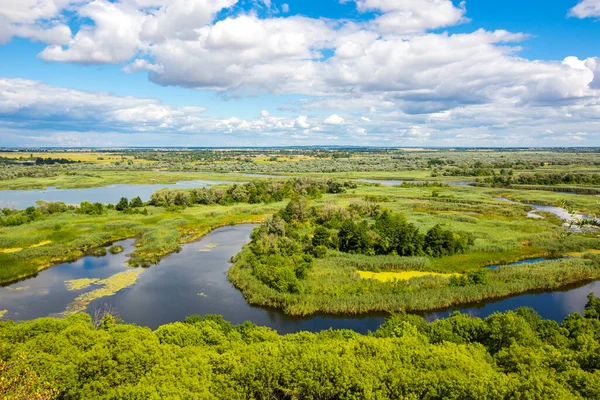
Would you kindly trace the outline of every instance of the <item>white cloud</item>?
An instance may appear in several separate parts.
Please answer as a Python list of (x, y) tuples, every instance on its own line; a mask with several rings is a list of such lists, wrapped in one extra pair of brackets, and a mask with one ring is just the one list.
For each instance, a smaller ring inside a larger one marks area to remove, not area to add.
[(261, 113), (261, 117), (264, 118), (268, 118), (270, 114), (267, 110), (262, 110)]
[(569, 11), (569, 15), (579, 18), (600, 17), (600, 0), (583, 0), (580, 2)]
[(288, 13), (290, 12), (290, 8), (289, 4), (285, 3), (281, 5), (282, 9), (283, 14), (284, 13)]
[(198, 121), (198, 115), (206, 110), (200, 107), (186, 107), (176, 108), (160, 103), (158, 100), (116, 96), (104, 93), (97, 93), (81, 91), (46, 85), (35, 81), (20, 79), (6, 79), (0, 78), (0, 115), (16, 115), (31, 119), (34, 123), (46, 120), (50, 126), (57, 120), (80, 123), (84, 121), (99, 126), (115, 126), (121, 123), (127, 124), (127, 129), (153, 129), (171, 127), (178, 128)]
[(359, 10), (364, 11), (380, 10), (384, 13), (373, 22), (377, 25), (379, 31), (385, 33), (402, 34), (423, 32), (427, 30), (455, 25), (466, 21), (465, 15), (466, 10), (464, 1), (456, 8), (451, 0), (357, 0), (357, 6)]
[(300, 116), (296, 118), (295, 122), (295, 126), (299, 128), (306, 129), (310, 128), (310, 123), (309, 125), (307, 116)]
[(323, 122), (323, 124), (328, 125), (342, 125), (345, 123), (345, 119), (339, 115), (335, 114), (333, 114), (325, 119)]

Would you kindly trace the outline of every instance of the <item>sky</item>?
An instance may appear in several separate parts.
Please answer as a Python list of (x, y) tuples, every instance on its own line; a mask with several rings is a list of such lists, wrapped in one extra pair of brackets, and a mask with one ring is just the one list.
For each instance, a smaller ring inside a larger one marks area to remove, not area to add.
[(0, 147), (175, 147), (292, 146), (333, 145), (411, 147), (565, 147), (600, 146), (600, 0), (464, 0), (0, 0)]

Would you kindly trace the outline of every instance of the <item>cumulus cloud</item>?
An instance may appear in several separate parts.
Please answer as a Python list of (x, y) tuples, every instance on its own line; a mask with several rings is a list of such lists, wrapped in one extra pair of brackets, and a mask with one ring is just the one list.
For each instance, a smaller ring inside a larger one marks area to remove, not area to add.
[(323, 122), (326, 125), (342, 125), (345, 123), (345, 119), (339, 115), (335, 114), (333, 114), (325, 119)]
[(300, 128), (302, 129), (306, 129), (310, 128), (310, 124), (308, 122), (308, 117), (306, 116), (300, 116), (296, 118), (295, 122), (295, 126)]
[(376, 24), (380, 32), (387, 33), (402, 34), (423, 32), (427, 30), (455, 25), (467, 21), (465, 15), (466, 13), (465, 2), (462, 2), (459, 7), (456, 7), (451, 0), (356, 0), (357, 6), (360, 11), (381, 11), (382, 15), (375, 19), (374, 23)]
[(591, 18), (589, 17), (595, 18), (600, 17), (600, 0), (583, 0), (580, 2), (569, 11), (569, 15), (574, 17), (581, 18)]
[(18, 117), (36, 123), (44, 120), (51, 124), (63, 120), (81, 124), (82, 120), (98, 126), (110, 126), (114, 127), (122, 123), (126, 123), (129, 129), (151, 129), (173, 127), (177, 128), (199, 121), (198, 115), (206, 110), (201, 107), (186, 107), (176, 108), (163, 104), (157, 100), (116, 96), (105, 93), (95, 93), (69, 89), (46, 85), (40, 82), (22, 79), (6, 79), (0, 78), (0, 116), (8, 116), (14, 119)]

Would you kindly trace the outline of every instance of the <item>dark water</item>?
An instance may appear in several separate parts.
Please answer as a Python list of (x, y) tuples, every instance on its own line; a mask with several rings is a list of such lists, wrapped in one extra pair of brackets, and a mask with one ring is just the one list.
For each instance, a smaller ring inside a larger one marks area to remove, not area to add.
[[(402, 183), (413, 184), (436, 183), (435, 181), (413, 180), (412, 181), (408, 180), (387, 180), (365, 179), (356, 179), (360, 182), (371, 183), (378, 183), (384, 186), (396, 186), (404, 184)], [(469, 186), (473, 183), (470, 181), (442, 181), (438, 183), (440, 183), (452, 186)]]
[(503, 265), (494, 265), (488, 266), (485, 268), (492, 270), (496, 270), (503, 266), (508, 266), (506, 267), (521, 265), (528, 264), (532, 264), (547, 261), (558, 261), (562, 259), (535, 258), (533, 259), (527, 259)]
[(52, 202), (63, 202), (67, 204), (79, 204), (83, 201), (97, 202), (105, 204), (117, 204), (121, 197), (126, 197), (130, 199), (139, 196), (144, 201), (148, 201), (153, 193), (158, 190), (167, 188), (176, 189), (199, 188), (228, 182), (204, 181), (198, 180), (196, 181), (182, 181), (175, 184), (120, 184), (103, 187), (76, 189), (58, 189), (54, 187), (49, 187), (43, 190), (0, 190), (0, 208), (7, 208), (23, 209), (31, 206), (35, 206), (35, 202), (40, 200)]
[[(229, 260), (248, 242), (253, 225), (241, 225), (218, 229), (197, 242), (183, 246), (180, 252), (167, 257), (158, 265), (145, 270), (140, 274), (138, 282), (112, 296), (95, 300), (88, 306), (88, 312), (108, 305), (117, 312), (118, 316), (128, 322), (155, 328), (162, 324), (182, 320), (188, 315), (222, 314), (225, 319), (237, 324), (248, 320), (258, 325), (271, 327), (282, 333), (290, 333), (304, 330), (314, 332), (329, 329), (350, 329), (363, 333), (376, 330), (386, 316), (382, 314), (353, 317), (316, 316), (309, 318), (295, 318), (287, 316), (277, 310), (251, 306), (245, 300), (241, 293), (230, 284), (226, 274), (230, 266)], [(133, 250), (132, 241), (124, 241), (126, 253), (97, 258), (87, 257), (74, 263), (65, 264), (40, 272), (38, 276), (0, 289), (0, 310), (9, 310), (4, 317), (19, 320), (59, 314), (79, 294), (94, 289), (94, 287), (74, 292), (66, 291), (64, 281), (69, 279), (92, 278), (104, 278), (128, 269), (124, 265), (127, 251)], [(560, 321), (571, 312), (583, 312), (587, 294), (593, 292), (600, 296), (600, 281), (564, 291), (536, 294), (529, 294), (484, 304), (466, 306), (444, 311), (424, 314), (428, 319), (441, 318), (456, 310), (482, 317), (497, 311), (504, 311), (524, 306), (535, 308), (543, 317)], [(8, 288), (30, 287), (21, 291), (12, 291)]]

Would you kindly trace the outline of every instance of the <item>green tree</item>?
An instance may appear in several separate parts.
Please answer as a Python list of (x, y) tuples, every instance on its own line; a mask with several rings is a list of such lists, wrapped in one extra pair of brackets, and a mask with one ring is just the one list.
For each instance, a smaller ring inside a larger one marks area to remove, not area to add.
[(126, 197), (122, 197), (115, 207), (116, 210), (118, 211), (122, 211), (126, 210), (129, 206), (129, 202), (127, 198)]

